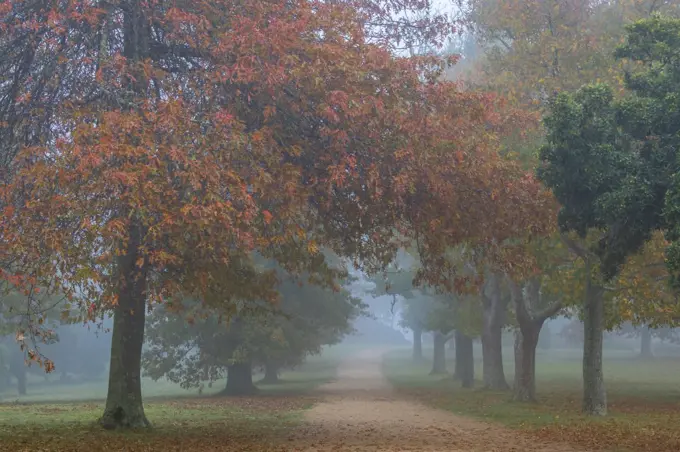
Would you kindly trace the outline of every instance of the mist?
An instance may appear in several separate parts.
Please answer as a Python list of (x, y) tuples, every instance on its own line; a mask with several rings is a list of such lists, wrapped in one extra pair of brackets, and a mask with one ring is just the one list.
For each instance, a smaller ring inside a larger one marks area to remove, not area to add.
[(106, 0), (0, 0), (0, 450), (306, 451), (680, 451), (680, 2), (676, 0)]

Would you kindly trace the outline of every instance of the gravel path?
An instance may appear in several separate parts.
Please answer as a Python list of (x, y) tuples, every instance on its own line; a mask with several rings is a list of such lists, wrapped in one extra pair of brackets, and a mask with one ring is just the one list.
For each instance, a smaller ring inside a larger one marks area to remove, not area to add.
[(291, 437), (291, 450), (304, 451), (423, 451), (574, 452), (578, 450), (565, 445), (540, 443), (505, 428), (458, 416), (446, 411), (435, 409), (402, 397), (394, 391), (381, 373), (381, 358), (385, 350), (372, 348), (343, 363), (338, 370), (337, 380), (319, 388), (325, 400), (306, 412), (306, 424)]

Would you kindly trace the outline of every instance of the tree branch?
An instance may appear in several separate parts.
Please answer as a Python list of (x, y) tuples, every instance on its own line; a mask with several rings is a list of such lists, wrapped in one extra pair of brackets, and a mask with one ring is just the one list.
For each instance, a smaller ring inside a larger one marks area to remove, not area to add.
[(592, 254), (583, 246), (563, 233), (561, 233), (560, 236), (561, 241), (567, 246), (570, 251), (577, 255), (585, 260)]
[(563, 302), (560, 300), (556, 302), (551, 306), (545, 309), (538, 317), (541, 321), (543, 321), (554, 316), (555, 315), (563, 309)]

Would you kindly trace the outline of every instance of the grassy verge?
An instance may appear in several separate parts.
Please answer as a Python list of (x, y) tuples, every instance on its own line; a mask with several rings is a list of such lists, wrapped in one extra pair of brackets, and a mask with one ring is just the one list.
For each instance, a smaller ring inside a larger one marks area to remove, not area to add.
[(145, 381), (144, 389), (146, 414), (154, 426), (151, 431), (137, 432), (112, 432), (103, 430), (95, 423), (103, 410), (103, 397), (86, 397), (92, 394), (99, 395), (101, 388), (95, 386), (83, 388), (73, 385), (42, 387), (38, 390), (29, 388), (29, 396), (0, 403), (0, 450), (14, 451), (107, 450), (144, 451), (156, 450), (169, 451), (237, 451), (290, 450), (286, 445), (291, 430), (301, 422), (303, 412), (315, 403), (314, 388), (335, 378), (338, 363), (347, 351), (333, 350), (310, 360), (298, 368), (283, 373), (280, 385), (259, 385), (260, 393), (252, 397), (223, 398), (214, 396), (224, 387), (224, 382), (217, 382), (200, 396), (165, 382), (154, 384)]
[[(399, 391), (434, 406), (460, 414), (494, 422), (554, 441), (566, 442), (592, 450), (629, 451), (680, 451), (680, 361), (676, 358), (660, 358), (650, 361), (642, 361), (636, 358), (614, 357), (606, 360), (604, 369), (609, 401), (610, 416), (603, 419), (594, 419), (580, 414), (581, 394), (580, 361), (575, 359), (561, 359), (558, 351), (538, 358), (537, 373), (539, 404), (521, 404), (510, 401), (510, 393), (463, 389), (451, 377), (429, 376), (429, 363), (413, 364), (407, 350), (389, 353), (385, 358), (383, 366), (388, 379)], [(509, 361), (506, 375), (511, 383), (514, 370)], [(476, 375), (481, 377), (481, 369), (477, 368)]]

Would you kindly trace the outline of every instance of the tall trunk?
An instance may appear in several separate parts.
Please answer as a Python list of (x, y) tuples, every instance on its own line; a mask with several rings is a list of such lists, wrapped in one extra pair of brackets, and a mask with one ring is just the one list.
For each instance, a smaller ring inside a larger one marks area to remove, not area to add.
[[(114, 313), (108, 391), (104, 412), (100, 422), (105, 429), (151, 427), (144, 413), (141, 390), (141, 358), (144, 335), (146, 308), (146, 291), (148, 268), (148, 262), (144, 262), (141, 248), (145, 233), (142, 226), (133, 212), (128, 212), (123, 209), (119, 214), (121, 219), (130, 218), (126, 250), (117, 260), (116, 270), (118, 278), (117, 294), (118, 298)], [(136, 100), (146, 96), (147, 78), (140, 64), (149, 54), (150, 29), (140, 0), (129, 0), (123, 12), (123, 53), (130, 70), (130, 75), (126, 77), (127, 93), (121, 103), (131, 110), (138, 108)], [(132, 144), (138, 141), (137, 137), (131, 136)]]
[(144, 335), (146, 307), (146, 299), (145, 295), (147, 271), (146, 262), (140, 267), (136, 263), (140, 255), (140, 247), (142, 235), (141, 226), (131, 226), (126, 254), (118, 258), (118, 269), (120, 277), (118, 288), (118, 304), (114, 311), (114, 321), (112, 337), (108, 391), (104, 413), (100, 421), (102, 426), (108, 429), (149, 427), (150, 424), (145, 415), (142, 401), (141, 384), (141, 358)]
[(279, 377), (279, 367), (277, 363), (273, 360), (267, 360), (265, 363), (265, 375), (261, 381), (265, 384), (275, 384), (280, 382)]
[(228, 366), (228, 374), (227, 383), (223, 393), (225, 395), (251, 395), (257, 392), (257, 387), (253, 384), (252, 375), (252, 367), (251, 363), (246, 361), (247, 362), (238, 362)]
[(17, 390), (19, 395), (26, 395), (27, 391), (27, 367), (25, 362), (23, 353), (19, 353), (17, 349), (12, 355), (9, 366), (9, 373), (15, 377), (17, 381)]
[(20, 368), (16, 369), (15, 375), (17, 379), (17, 390), (19, 395), (27, 395), (27, 371), (25, 365)]
[(453, 351), (455, 350), (455, 334), (448, 342), (448, 350)]
[[(586, 282), (586, 296), (584, 308), (584, 342), (583, 365), (583, 403), (582, 408), (584, 413), (591, 415), (603, 416), (607, 414), (607, 401), (603, 373), (603, 345), (604, 311), (603, 288), (594, 283), (589, 276)], [(587, 262), (587, 269), (590, 270), (590, 266)]]
[(462, 348), (460, 342), (464, 340), (462, 338), (463, 334), (456, 330), (454, 334), (454, 339), (452, 340), (456, 343), (455, 350), (455, 361), (454, 376), (453, 374), (454, 379), (461, 379), (463, 374), (462, 366), (463, 362)]
[(417, 362), (422, 361), (423, 357), (422, 346), (422, 330), (419, 328), (415, 328), (412, 330), (413, 336), (413, 360)]
[(515, 355), (515, 375), (513, 400), (521, 402), (534, 402), (536, 398), (535, 371), (536, 355), (536, 349), (540, 332), (543, 321), (532, 321), (519, 326), (521, 327), (515, 331), (515, 343), (514, 347)]
[(447, 373), (446, 366), (446, 337), (443, 333), (439, 332), (435, 332), (433, 335), (434, 348), (433, 359), (433, 366), (430, 375), (443, 374)]
[(652, 346), (651, 342), (652, 336), (651, 330), (648, 326), (642, 327), (641, 336), (641, 349), (640, 353), (641, 357), (645, 358), (649, 358), (653, 357)]
[(474, 362), (473, 343), (472, 338), (456, 331), (456, 372), (462, 383), (462, 387), (467, 388), (472, 388), (474, 385)]
[(482, 334), (483, 366), (483, 377), (484, 387), (488, 389), (499, 390), (505, 390), (509, 389), (504, 373), (502, 351), (502, 328), (505, 322), (505, 317), (507, 306), (507, 300), (502, 297), (500, 286), (500, 279), (497, 274), (492, 273), (488, 277), (487, 285), (488, 294), (483, 291), (483, 329)]

